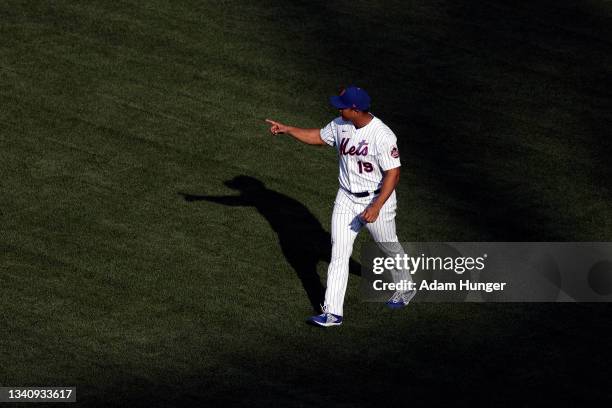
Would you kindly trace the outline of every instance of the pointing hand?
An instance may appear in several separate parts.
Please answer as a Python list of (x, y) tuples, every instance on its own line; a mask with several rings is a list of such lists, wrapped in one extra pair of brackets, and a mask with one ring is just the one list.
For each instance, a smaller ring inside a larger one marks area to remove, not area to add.
[(280, 134), (286, 133), (288, 130), (288, 126), (285, 125), (279, 122), (274, 121), (269, 119), (265, 119), (267, 123), (271, 124), (270, 132), (275, 135)]

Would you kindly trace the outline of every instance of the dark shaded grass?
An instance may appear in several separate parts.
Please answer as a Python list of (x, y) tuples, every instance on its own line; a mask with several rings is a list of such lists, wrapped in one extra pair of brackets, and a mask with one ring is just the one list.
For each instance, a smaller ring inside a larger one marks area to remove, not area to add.
[[(610, 215), (601, 216), (606, 204), (609, 166), (605, 158), (612, 142), (600, 131), (609, 124), (610, 116), (605, 106), (610, 106), (610, 41), (609, 16), (594, 14), (609, 12), (604, 6), (596, 10), (584, 10), (586, 6), (541, 2), (536, 6), (490, 2), (474, 4), (451, 2), (428, 2), (408, 5), (402, 13), (398, 4), (365, 13), (366, 4), (357, 3), (355, 13), (330, 4), (309, 3), (308, 13), (314, 21), (323, 21), (343, 29), (323, 31), (323, 35), (312, 43), (318, 45), (320, 55), (340, 56), (355, 69), (346, 68), (351, 81), (370, 82), (378, 97), (375, 111), (382, 108), (401, 138), (402, 147), (410, 153), (418, 187), (422, 186), (439, 201), (468, 227), (453, 234), (467, 240), (575, 240), (592, 239), (595, 230), (602, 240), (608, 235)], [(596, 224), (588, 216), (597, 217)], [(390, 32), (403, 34), (391, 37)]]
[[(349, 282), (346, 325), (333, 332), (316, 331), (302, 323), (312, 307), (295, 267), (276, 230), (255, 207), (230, 207), (203, 200), (187, 203), (177, 193), (220, 197), (238, 194), (223, 183), (245, 173), (303, 208), (312, 220), (294, 225), (299, 231), (319, 220), (323, 235), (328, 228), (336, 185), (334, 152), (267, 137), (262, 119), (268, 116), (303, 126), (320, 126), (333, 116), (324, 99), (341, 84), (358, 83), (372, 91), (375, 112), (398, 133), (404, 166), (400, 189), (399, 236), (404, 240), (609, 240), (611, 52), (610, 9), (605, 2), (380, 2), (242, 2), (23, 2), (12, 1), (1, 6), (0, 78), (2, 261), (0, 384), (78, 384), (79, 400), (89, 405), (182, 405), (206, 402), (228, 405), (367, 406), (383, 402), (469, 405), (475, 400), (503, 405), (573, 404), (577, 400), (609, 400), (608, 305), (416, 305), (405, 313), (391, 314), (379, 306), (359, 303), (357, 278)], [(324, 278), (325, 262), (317, 263), (317, 273)]]
[[(351, 328), (358, 335), (347, 345), (345, 327), (331, 334), (314, 331), (293, 334), (272, 345), (260, 344), (256, 355), (249, 349), (230, 355), (219, 354), (219, 366), (209, 369), (182, 372), (177, 378), (160, 374), (159, 388), (153, 383), (136, 379), (133, 375), (115, 380), (114, 386), (107, 389), (104, 403), (117, 399), (139, 407), (159, 403), (180, 405), (195, 402), (264, 406), (277, 402), (291, 406), (334, 405), (378, 405), (382, 402), (396, 404), (453, 404), (464, 406), (480, 403), (503, 405), (536, 405), (557, 404), (568, 406), (581, 402), (606, 400), (610, 397), (606, 375), (610, 372), (606, 362), (593, 357), (605, 353), (607, 339), (583, 332), (583, 324), (576, 322), (576, 317), (593, 312), (593, 308), (568, 305), (541, 307), (527, 314), (523, 305), (488, 306), (460, 305), (444, 317), (435, 319), (418, 304), (408, 320), (369, 310), (380, 320)], [(591, 328), (603, 335), (607, 319), (591, 319)], [(568, 320), (549, 322), (547, 315), (563, 311)], [(507, 319), (502, 326), (498, 321), (501, 312)], [(536, 347), (546, 343), (546, 348)]]

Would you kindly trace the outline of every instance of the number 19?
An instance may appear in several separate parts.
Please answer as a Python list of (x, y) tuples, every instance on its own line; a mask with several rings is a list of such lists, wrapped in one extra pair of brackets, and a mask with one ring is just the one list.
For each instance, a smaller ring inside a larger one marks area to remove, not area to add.
[(374, 169), (372, 164), (368, 162), (364, 162), (358, 161), (359, 173), (368, 172), (368, 173), (373, 171)]

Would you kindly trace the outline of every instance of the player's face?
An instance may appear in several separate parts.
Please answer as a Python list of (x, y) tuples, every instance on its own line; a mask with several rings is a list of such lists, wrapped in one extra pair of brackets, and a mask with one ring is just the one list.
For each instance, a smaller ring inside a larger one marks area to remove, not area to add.
[(352, 121), (352, 119), (355, 115), (357, 113), (353, 109), (347, 108), (343, 109), (339, 109), (339, 111), (343, 119), (347, 121)]
[(339, 112), (341, 116), (344, 120), (348, 120), (345, 115), (345, 111), (348, 109), (338, 109)]

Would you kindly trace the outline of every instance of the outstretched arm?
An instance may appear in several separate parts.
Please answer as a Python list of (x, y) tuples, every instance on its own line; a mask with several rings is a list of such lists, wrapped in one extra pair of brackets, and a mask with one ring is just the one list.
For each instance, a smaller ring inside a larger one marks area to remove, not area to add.
[(285, 125), (279, 122), (268, 119), (265, 120), (271, 125), (270, 132), (274, 135), (282, 134), (286, 133), (290, 135), (296, 139), (304, 143), (311, 145), (327, 145), (321, 138), (320, 133), (321, 130), (317, 128), (309, 128), (309, 129), (290, 126)]

